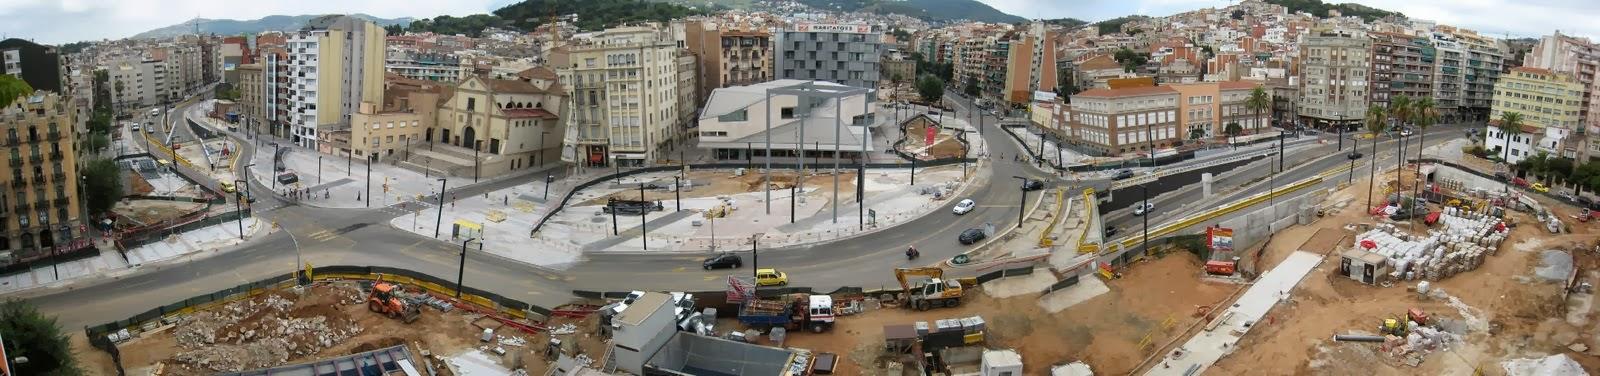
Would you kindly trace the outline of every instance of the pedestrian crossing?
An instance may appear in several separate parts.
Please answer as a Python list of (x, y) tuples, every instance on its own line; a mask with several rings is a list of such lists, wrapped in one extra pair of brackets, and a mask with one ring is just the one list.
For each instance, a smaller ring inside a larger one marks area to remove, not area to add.
[(310, 237), (315, 240), (325, 242), (339, 237), (339, 235), (330, 230), (326, 229), (309, 234)]

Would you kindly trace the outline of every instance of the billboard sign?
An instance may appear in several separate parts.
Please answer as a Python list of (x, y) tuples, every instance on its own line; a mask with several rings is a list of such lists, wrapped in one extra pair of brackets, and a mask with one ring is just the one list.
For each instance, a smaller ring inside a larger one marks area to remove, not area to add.
[(1053, 102), (1057, 98), (1057, 94), (1053, 92), (1043, 91), (1034, 91), (1032, 97), (1033, 101), (1038, 102)]
[(925, 126), (926, 133), (925, 136), (925, 146), (933, 146), (936, 136), (938, 132), (938, 128), (930, 124)]
[(866, 24), (826, 24), (804, 23), (798, 23), (795, 30), (799, 32), (818, 32), (841, 33), (856, 33), (863, 34), (871, 32), (871, 26)]
[(1213, 227), (1207, 227), (1207, 246), (1214, 252), (1222, 251), (1223, 252), (1230, 252), (1234, 250), (1233, 239), (1233, 230), (1229, 228)]

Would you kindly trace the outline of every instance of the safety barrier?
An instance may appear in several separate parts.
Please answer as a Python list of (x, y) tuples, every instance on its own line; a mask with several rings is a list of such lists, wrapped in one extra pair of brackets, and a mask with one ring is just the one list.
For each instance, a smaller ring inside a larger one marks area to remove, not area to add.
[[(1294, 192), (1307, 187), (1313, 186), (1323, 181), (1323, 176), (1314, 176), (1280, 188), (1275, 188), (1269, 191), (1254, 195), (1240, 201), (1186, 217), (1180, 220), (1163, 225), (1149, 231), (1149, 236), (1153, 238), (1167, 235), (1188, 227), (1222, 216), (1259, 203), (1275, 197)], [(1143, 237), (1129, 236), (1118, 243), (1125, 249), (1131, 248), (1140, 242)]]
[[(1092, 224), (1092, 219), (1099, 214), (1098, 210), (1098, 202), (1093, 188), (1085, 188), (1083, 192), (1083, 206), (1085, 223)], [(1091, 242), (1088, 239), (1093, 226), (1085, 226), (1090, 228), (1086, 228), (1079, 234), (1078, 249), (1078, 253), (1093, 253), (1098, 251), (1101, 247), (1101, 243)], [(1104, 231), (1100, 234), (1104, 238)]]
[(1055, 205), (1059, 214), (1051, 216), (1051, 220), (1040, 234), (1038, 242), (1038, 246), (1042, 248), (1046, 247), (1050, 247), (1054, 245), (1051, 236), (1055, 228), (1070, 208), (1064, 207), (1065, 199), (1065, 188), (1058, 188), (1056, 191), (1056, 200)]
[(1160, 168), (1155, 173), (1137, 176), (1132, 178), (1115, 181), (1111, 187), (1112, 191), (1157, 181), (1159, 178), (1209, 167), (1226, 165), (1231, 163), (1276, 155), (1276, 150), (1258, 153), (1251, 153), (1205, 161), (1205, 163), (1193, 163), (1172, 168)]

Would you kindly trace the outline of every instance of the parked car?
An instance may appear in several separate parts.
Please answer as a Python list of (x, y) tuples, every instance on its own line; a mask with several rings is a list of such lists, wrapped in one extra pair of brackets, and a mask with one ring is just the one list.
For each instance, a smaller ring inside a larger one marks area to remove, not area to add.
[(958, 242), (963, 245), (970, 245), (985, 239), (987, 236), (982, 229), (976, 228), (969, 228), (958, 235)]
[(1136, 206), (1132, 214), (1135, 216), (1141, 216), (1151, 212), (1154, 208), (1154, 203), (1145, 203), (1141, 206)]
[(1117, 172), (1113, 180), (1119, 180), (1124, 179), (1131, 178), (1135, 175), (1132, 171), (1128, 169), (1124, 169)]
[(1516, 178), (1512, 178), (1512, 184), (1513, 184), (1520, 187), (1526, 187), (1530, 184), (1524, 179), (1519, 177), (1514, 177)]
[(1040, 190), (1044, 188), (1043, 182), (1039, 180), (1029, 179), (1022, 182), (1022, 191), (1031, 191)]
[(755, 276), (757, 286), (782, 286), (787, 285), (787, 274), (772, 268), (765, 268), (761, 269), (758, 269)]
[(1113, 237), (1119, 233), (1119, 228), (1115, 226), (1109, 226), (1104, 229), (1104, 237), (1107, 238)]
[(722, 268), (738, 268), (742, 266), (742, 260), (740, 256), (732, 253), (719, 253), (703, 260), (703, 269), (708, 270)]
[(965, 214), (972, 211), (975, 207), (975, 201), (968, 199), (963, 199), (954, 206), (952, 210), (953, 214), (960, 215)]
[(1544, 183), (1540, 182), (1535, 182), (1531, 184), (1530, 188), (1537, 192), (1541, 193), (1545, 193), (1549, 191), (1549, 189)]

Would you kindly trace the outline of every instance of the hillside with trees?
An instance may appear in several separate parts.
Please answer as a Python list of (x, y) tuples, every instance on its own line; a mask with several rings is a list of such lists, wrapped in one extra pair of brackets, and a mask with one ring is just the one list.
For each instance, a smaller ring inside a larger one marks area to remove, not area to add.
[(1378, 19), (1390, 16), (1405, 17), (1403, 14), (1370, 7), (1361, 4), (1347, 3), (1329, 4), (1319, 0), (1265, 0), (1265, 2), (1286, 7), (1290, 13), (1306, 12), (1319, 17), (1328, 17), (1328, 10), (1337, 10), (1344, 16), (1353, 16), (1362, 18), (1365, 22), (1371, 22)]
[(705, 14), (705, 11), (692, 9), (675, 4), (640, 0), (585, 0), (581, 1), (559, 0), (527, 0), (492, 11), (493, 15), (505, 21), (505, 25), (521, 30), (531, 30), (546, 22), (551, 15), (565, 15), (574, 14), (578, 16), (577, 25), (579, 29), (587, 31), (603, 29), (614, 25), (651, 21), (664, 22), (693, 15)]

